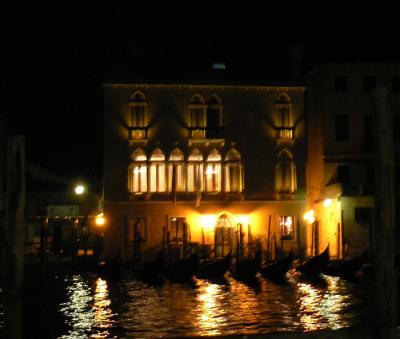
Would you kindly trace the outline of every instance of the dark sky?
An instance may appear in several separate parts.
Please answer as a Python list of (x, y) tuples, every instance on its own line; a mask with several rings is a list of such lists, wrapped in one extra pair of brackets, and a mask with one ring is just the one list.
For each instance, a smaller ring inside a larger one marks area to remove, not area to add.
[(280, 8), (274, 9), (237, 7), (234, 11), (230, 8), (203, 7), (202, 11), (192, 7), (175, 11), (170, 9), (139, 8), (135, 2), (130, 8), (124, 7), (80, 4), (72, 8), (41, 8), (35, 7), (3, 12), (1, 27), (2, 83), (4, 96), (3, 114), (9, 118), (9, 132), (25, 133), (26, 139), (26, 150), (28, 159), (35, 164), (44, 166), (68, 177), (80, 176), (88, 178), (101, 178), (102, 162), (103, 101), (101, 84), (110, 74), (113, 65), (125, 66), (137, 62), (141, 64), (141, 69), (154, 77), (183, 77), (209, 70), (213, 61), (224, 61), (242, 77), (259, 77), (277, 81), (279, 76), (287, 77), (290, 58), (290, 46), (302, 44), (304, 52), (304, 70), (308, 69), (317, 59), (327, 55), (343, 55), (352, 50), (361, 51), (361, 46), (372, 56), (376, 50), (373, 46), (389, 45), (387, 55), (398, 53), (396, 44), (400, 35), (399, 25), (389, 10), (378, 15), (368, 15), (360, 12), (350, 13), (341, 9), (322, 8), (320, 14), (308, 12), (307, 16), (293, 8)]

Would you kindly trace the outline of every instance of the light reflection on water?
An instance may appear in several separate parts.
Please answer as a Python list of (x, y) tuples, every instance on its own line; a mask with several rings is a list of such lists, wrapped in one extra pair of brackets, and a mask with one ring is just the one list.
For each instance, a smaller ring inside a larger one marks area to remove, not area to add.
[(224, 281), (217, 284), (203, 280), (195, 280), (190, 284), (180, 284), (168, 282), (161, 286), (154, 286), (130, 278), (120, 281), (109, 281), (85, 275), (74, 275), (65, 279), (67, 301), (60, 304), (59, 310), (64, 316), (69, 329), (59, 338), (108, 338), (131, 337), (151, 338), (179, 336), (247, 334), (266, 333), (274, 331), (307, 331), (321, 329), (336, 329), (344, 327), (360, 325), (368, 321), (369, 307), (365, 300), (366, 288), (361, 285), (353, 285), (339, 278), (324, 276), (320, 280), (308, 281), (292, 275), (284, 284), (275, 284), (264, 279), (259, 279), (252, 283), (243, 283), (229, 277)]

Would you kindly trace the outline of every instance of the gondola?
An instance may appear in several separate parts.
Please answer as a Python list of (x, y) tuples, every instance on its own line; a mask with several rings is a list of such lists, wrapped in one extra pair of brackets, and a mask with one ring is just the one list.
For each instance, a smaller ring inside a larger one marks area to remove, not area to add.
[(120, 254), (116, 255), (116, 256), (109, 260), (105, 260), (100, 262), (98, 268), (98, 272), (100, 276), (107, 278), (116, 279), (121, 277), (124, 267), (124, 263), (122, 258)]
[(136, 262), (134, 262), (132, 267), (133, 273), (135, 277), (145, 281), (153, 281), (157, 282), (163, 280), (164, 260), (164, 250), (159, 250), (157, 254), (151, 257), (145, 256), (141, 258)]
[(347, 279), (352, 279), (357, 271), (361, 269), (362, 266), (368, 262), (368, 252), (366, 249), (361, 255), (351, 258), (343, 260), (339, 260), (333, 261), (329, 263), (324, 271), (327, 275), (338, 276)]
[(223, 278), (225, 274), (229, 269), (231, 265), (232, 261), (232, 255), (230, 251), (225, 257), (214, 259), (206, 260), (200, 263), (199, 269), (196, 275), (198, 278), (209, 279), (219, 279)]
[(260, 273), (263, 277), (268, 278), (274, 280), (278, 280), (283, 278), (292, 266), (294, 258), (294, 257), (292, 250), (289, 254), (282, 258), (271, 263), (268, 263), (260, 268)]
[(242, 280), (249, 280), (254, 279), (259, 270), (261, 266), (261, 251), (257, 251), (255, 256), (253, 257), (255, 258), (248, 258), (244, 257), (240, 258), (237, 259), (236, 262), (231, 271), (232, 275), (237, 279)]
[(310, 259), (296, 268), (296, 270), (300, 272), (301, 274), (312, 277), (313, 276), (317, 276), (324, 271), (324, 270), (327, 266), (329, 262), (329, 244), (324, 251), (318, 255), (315, 256)]
[(197, 253), (195, 253), (186, 258), (176, 259), (167, 264), (165, 268), (165, 272), (168, 278), (174, 281), (189, 281), (195, 274), (198, 270), (199, 264), (199, 257)]

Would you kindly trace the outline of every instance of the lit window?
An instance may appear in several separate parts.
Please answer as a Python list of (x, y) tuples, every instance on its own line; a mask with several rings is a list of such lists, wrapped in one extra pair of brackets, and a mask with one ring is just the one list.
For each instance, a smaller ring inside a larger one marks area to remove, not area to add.
[(139, 149), (133, 152), (131, 157), (132, 161), (129, 167), (128, 180), (128, 188), (130, 192), (135, 193), (140, 193), (147, 192), (147, 159), (146, 155), (142, 149)]
[(286, 93), (280, 93), (277, 98), (274, 105), (276, 114), (275, 119), (275, 124), (277, 132), (277, 138), (285, 140), (286, 139), (290, 140), (294, 138), (293, 132), (292, 109), (293, 106), (291, 97)]
[(173, 185), (175, 185), (175, 191), (180, 192), (185, 191), (184, 170), (184, 156), (182, 152), (178, 149), (174, 149), (171, 153), (169, 160), (168, 171), (169, 185), (169, 190), (171, 193), (174, 189)]
[(146, 117), (147, 103), (145, 97), (143, 93), (137, 90), (132, 96), (130, 101), (131, 123), (131, 136), (130, 134), (131, 139), (135, 139), (138, 140), (147, 138), (147, 121)]
[(206, 188), (206, 192), (221, 192), (221, 161), (222, 159), (220, 154), (214, 149), (211, 152), (207, 159), (206, 170), (205, 168)]
[[(196, 94), (191, 98), (189, 107), (190, 113), (190, 123), (192, 128), (197, 128), (201, 129), (204, 134), (204, 129), (206, 126), (206, 115), (205, 113), (206, 107), (204, 98), (199, 94)], [(200, 136), (198, 137), (204, 137), (204, 135)]]
[(241, 165), (240, 160), (241, 159), (240, 154), (236, 149), (232, 148), (227, 154), (225, 158), (225, 192), (242, 192), (242, 182), (243, 178)]
[(166, 177), (165, 168), (165, 157), (162, 151), (158, 147), (152, 154), (150, 158), (150, 192), (166, 192), (166, 184), (165, 175)]
[(188, 192), (192, 192), (203, 191), (203, 155), (195, 148), (190, 154), (188, 158), (187, 173), (187, 188)]
[(294, 193), (297, 189), (296, 168), (295, 163), (293, 159), (293, 155), (286, 148), (279, 153), (276, 168), (276, 189), (277, 193), (290, 194)]
[(290, 216), (280, 216), (279, 219), (279, 225), (280, 229), (281, 239), (286, 240), (293, 240), (294, 238), (294, 217)]

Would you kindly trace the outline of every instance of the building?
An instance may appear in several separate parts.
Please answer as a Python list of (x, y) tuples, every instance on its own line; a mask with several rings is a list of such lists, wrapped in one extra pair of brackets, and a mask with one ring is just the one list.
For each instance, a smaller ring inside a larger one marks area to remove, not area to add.
[[(374, 115), (376, 111), (375, 88), (384, 86), (387, 91), (387, 107), (393, 114), (393, 125), (397, 178), (400, 174), (398, 170), (400, 132), (400, 65), (396, 63), (346, 62), (324, 62), (316, 65), (306, 77), (307, 93), (307, 153), (308, 157), (307, 174), (308, 208), (315, 212), (308, 227), (308, 241), (312, 250), (309, 254), (321, 251), (329, 243), (332, 256), (342, 257), (360, 254), (368, 246), (373, 218), (375, 187), (375, 134)], [(398, 197), (399, 187), (397, 183), (396, 190)]]
[(298, 253), (304, 250), (305, 240), (303, 214), (306, 208), (306, 143), (304, 101), (305, 87), (299, 83), (254, 83), (216, 80), (194, 81), (118, 81), (104, 83), (105, 111), (104, 155), (104, 212), (108, 221), (105, 237), (105, 253), (109, 258), (119, 253), (128, 261), (132, 256), (132, 244), (139, 243), (144, 250), (163, 245), (167, 240), (179, 246), (185, 242), (210, 246), (218, 256), (235, 247), (239, 238), (247, 244), (260, 242), (264, 249), (282, 249), (286, 252), (292, 249)]

